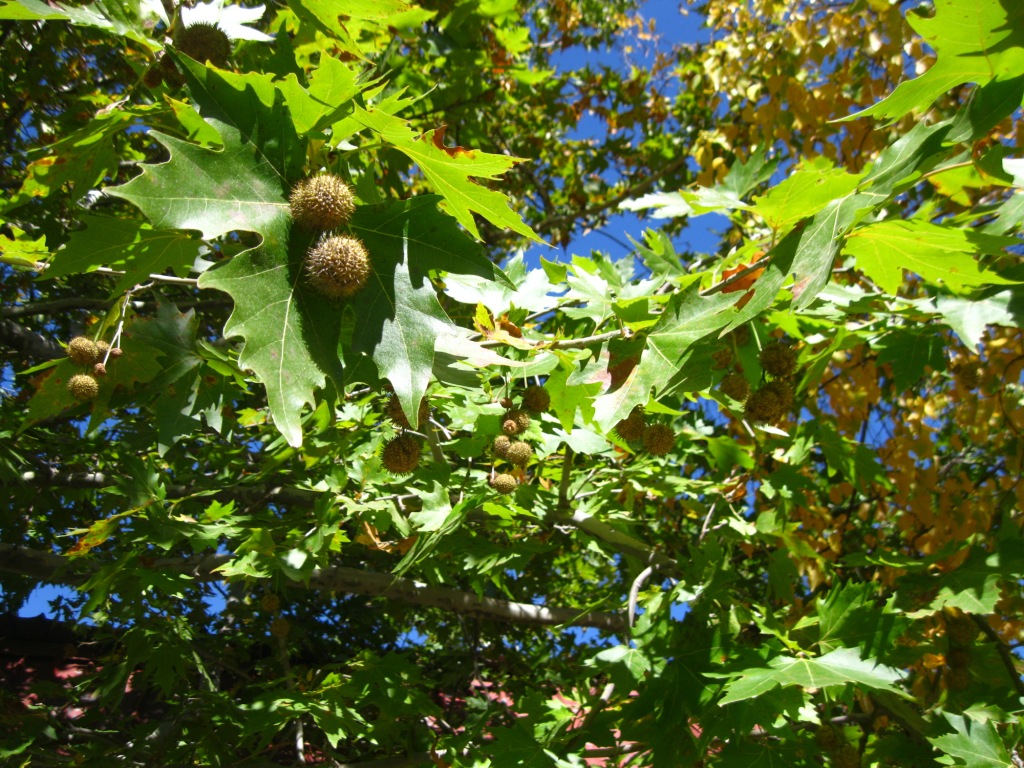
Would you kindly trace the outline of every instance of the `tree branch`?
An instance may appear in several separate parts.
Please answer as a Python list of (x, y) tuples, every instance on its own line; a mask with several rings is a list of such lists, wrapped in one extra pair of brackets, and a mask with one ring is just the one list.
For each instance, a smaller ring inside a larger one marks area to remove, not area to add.
[(61, 358), (65, 356), (65, 352), (57, 342), (31, 330), (23, 327), (14, 322), (5, 319), (0, 321), (0, 346), (6, 346), (34, 359), (48, 360)]
[[(420, 582), (391, 575), (338, 566), (314, 569), (307, 581), (309, 588), (374, 597), (383, 597), (420, 606), (440, 608), (456, 613), (485, 619), (538, 626), (580, 626), (618, 632), (625, 628), (624, 617), (616, 613), (578, 611), (574, 608), (541, 606), (482, 597), (447, 587), (433, 587)], [(86, 568), (73, 569), (74, 562), (61, 555), (0, 543), (0, 571), (30, 576), (38, 580), (75, 586), (83, 584), (99, 566), (86, 560)], [(191, 574), (197, 581), (220, 581), (225, 577), (217, 570), (234, 560), (232, 554), (211, 554), (192, 558), (161, 558), (154, 561), (151, 567), (156, 570)]]

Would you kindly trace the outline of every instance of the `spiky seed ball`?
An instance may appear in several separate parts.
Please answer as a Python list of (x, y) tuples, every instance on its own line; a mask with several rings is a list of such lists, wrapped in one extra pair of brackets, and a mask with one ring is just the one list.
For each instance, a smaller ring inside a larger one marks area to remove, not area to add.
[(119, 358), (123, 354), (123, 350), (118, 347), (114, 347), (110, 349), (110, 358), (113, 359)]
[(273, 614), (277, 614), (280, 609), (280, 601), (278, 595), (271, 593), (267, 593), (262, 596), (260, 603), (261, 607), (267, 612)]
[(533, 451), (530, 445), (521, 441), (510, 444), (505, 457), (511, 464), (518, 466), (525, 466), (533, 456)]
[(528, 413), (522, 410), (516, 409), (510, 409), (502, 416), (502, 429), (505, 434), (510, 435), (518, 435), (527, 430), (531, 422), (531, 419)]
[(787, 410), (793, 405), (794, 393), (792, 385), (788, 381), (781, 379), (777, 379), (763, 384), (762, 389), (771, 391), (777, 396), (783, 412)]
[(861, 768), (861, 756), (857, 749), (849, 744), (843, 746), (832, 755), (832, 765), (836, 768)]
[(830, 724), (823, 724), (817, 730), (815, 734), (815, 741), (817, 745), (821, 750), (829, 752), (836, 750), (843, 744), (843, 740), (834, 726)]
[(360, 290), (366, 283), (371, 273), (369, 257), (364, 245), (360, 240), (347, 236), (338, 236), (324, 239), (306, 255), (305, 266), (307, 274), (313, 287), (324, 295), (335, 299), (348, 298)]
[(646, 422), (643, 410), (640, 406), (635, 406), (626, 418), (621, 420), (616, 424), (615, 429), (620, 438), (626, 441), (633, 441), (640, 440), (643, 436)]
[(97, 345), (92, 341), (85, 337), (79, 336), (72, 339), (69, 343), (67, 349), (68, 356), (74, 363), (84, 366), (91, 366), (99, 359), (99, 351)]
[(335, 229), (348, 221), (355, 209), (354, 195), (348, 184), (340, 177), (334, 174), (322, 174), (300, 181), (293, 189), (290, 198), (290, 207), (292, 219), (300, 226), (312, 230), (326, 231)]
[(551, 402), (551, 398), (550, 394), (543, 386), (537, 385), (531, 385), (526, 388), (523, 395), (523, 405), (526, 410), (532, 413), (537, 414), (545, 412), (549, 409)]
[(771, 423), (778, 419), (783, 413), (784, 409), (777, 393), (766, 386), (752, 393), (746, 401), (744, 409), (744, 417), (748, 420), (755, 423)]
[[(410, 429), (411, 425), (402, 408), (397, 396), (393, 395), (386, 402), (384, 410), (385, 415), (396, 425), (404, 429)], [(421, 425), (429, 419), (430, 411), (426, 398), (422, 398), (420, 402), (418, 413), (418, 423)]]
[(674, 447), (676, 438), (674, 430), (669, 426), (662, 424), (652, 424), (644, 429), (642, 436), (642, 440), (644, 447), (650, 454), (658, 456), (667, 454)]
[(500, 458), (507, 458), (508, 452), (512, 444), (511, 439), (506, 435), (502, 434), (495, 437), (492, 446), (493, 453)]
[(70, 378), (67, 385), (68, 392), (78, 401), (85, 402), (93, 399), (98, 395), (99, 389), (99, 383), (91, 374), (77, 374)]
[(506, 495), (513, 493), (518, 485), (517, 480), (510, 474), (502, 473), (494, 476), (491, 482), (491, 486), (499, 493)]
[(749, 394), (750, 389), (749, 384), (745, 376), (738, 372), (734, 372), (727, 375), (722, 381), (719, 386), (720, 391), (727, 396), (733, 399), (741, 402), (745, 400)]
[(796, 368), (796, 352), (790, 347), (780, 343), (772, 343), (763, 348), (759, 356), (759, 360), (764, 371), (771, 376), (779, 378), (789, 377)]
[(96, 363), (93, 367), (93, 375), (98, 377), (105, 376), (107, 372), (104, 363)]
[(514, 402), (512, 398), (508, 397), (504, 397), (498, 402), (502, 407), (506, 409), (510, 409), (514, 407)]
[(209, 61), (218, 67), (225, 68), (232, 49), (230, 40), (224, 31), (215, 24), (201, 22), (185, 27), (179, 28), (174, 37), (174, 45), (181, 52), (202, 63)]
[(405, 474), (414, 471), (419, 463), (421, 455), (420, 441), (410, 434), (402, 434), (389, 441), (385, 446), (382, 453), (382, 462), (385, 468), (394, 474)]

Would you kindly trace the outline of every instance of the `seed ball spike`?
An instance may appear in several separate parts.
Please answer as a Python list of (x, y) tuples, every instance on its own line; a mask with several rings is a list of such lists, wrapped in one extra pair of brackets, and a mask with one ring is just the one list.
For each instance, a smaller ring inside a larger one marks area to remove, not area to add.
[(382, 453), (382, 462), (385, 468), (393, 474), (397, 475), (410, 473), (418, 466), (421, 455), (421, 449), (420, 442), (413, 435), (403, 434), (394, 438), (386, 444)]
[(642, 436), (642, 441), (645, 448), (651, 455), (659, 456), (667, 454), (674, 447), (676, 438), (675, 433), (669, 426), (662, 424), (652, 424), (644, 429)]
[(334, 174), (322, 174), (300, 181), (294, 188), (290, 197), (290, 207), (292, 219), (300, 226), (312, 230), (327, 231), (335, 229), (348, 221), (355, 209), (354, 195), (348, 184), (340, 177)]
[(615, 427), (615, 431), (621, 439), (630, 442), (642, 439), (646, 422), (643, 410), (640, 406), (636, 406), (625, 419), (620, 420)]
[(77, 374), (70, 378), (67, 385), (68, 392), (77, 400), (81, 402), (85, 402), (93, 399), (99, 394), (99, 383), (92, 375), (86, 374)]
[(85, 337), (79, 336), (72, 339), (69, 343), (67, 349), (68, 356), (74, 363), (84, 366), (91, 366), (96, 363), (99, 358), (99, 350), (96, 343)]
[(371, 273), (369, 256), (362, 242), (355, 238), (347, 236), (338, 236), (325, 239), (308, 252), (305, 261), (305, 268), (311, 284), (320, 293), (333, 299), (341, 299), (350, 297), (360, 290), (367, 282)]
[(529, 444), (521, 441), (510, 444), (505, 457), (511, 464), (522, 467), (526, 465), (533, 456), (533, 450)]
[(524, 390), (523, 399), (523, 405), (526, 410), (532, 413), (537, 414), (545, 412), (549, 409), (551, 401), (550, 393), (542, 386), (538, 385), (531, 385)]
[(230, 40), (224, 31), (215, 24), (201, 22), (180, 28), (174, 36), (174, 44), (178, 50), (201, 63), (209, 62), (220, 68), (226, 67), (232, 50)]
[(500, 458), (507, 458), (508, 452), (512, 444), (511, 439), (506, 435), (502, 434), (495, 437), (492, 446), (493, 453)]
[(491, 481), (491, 485), (499, 494), (507, 495), (514, 492), (518, 484), (517, 480), (510, 474), (503, 473), (495, 475)]

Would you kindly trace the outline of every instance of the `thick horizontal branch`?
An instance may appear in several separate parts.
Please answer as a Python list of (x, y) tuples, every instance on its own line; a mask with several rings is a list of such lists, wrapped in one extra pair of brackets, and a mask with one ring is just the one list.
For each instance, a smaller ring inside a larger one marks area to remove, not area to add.
[(0, 347), (9, 347), (30, 358), (44, 360), (57, 359), (65, 356), (65, 352), (57, 342), (7, 319), (1, 319), (0, 324)]
[[(614, 613), (580, 611), (573, 608), (541, 606), (482, 597), (450, 588), (429, 586), (420, 582), (391, 575), (338, 566), (314, 570), (308, 580), (309, 588), (396, 600), (420, 606), (440, 608), (456, 613), (512, 623), (542, 626), (582, 626), (617, 632), (625, 628), (624, 616)], [(71, 561), (61, 555), (0, 543), (0, 571), (28, 576), (43, 581), (77, 586), (85, 582), (96, 568), (73, 569)], [(193, 558), (160, 558), (151, 564), (154, 569), (189, 574), (199, 581), (218, 581), (225, 577), (217, 570), (233, 560), (230, 554), (211, 554)]]

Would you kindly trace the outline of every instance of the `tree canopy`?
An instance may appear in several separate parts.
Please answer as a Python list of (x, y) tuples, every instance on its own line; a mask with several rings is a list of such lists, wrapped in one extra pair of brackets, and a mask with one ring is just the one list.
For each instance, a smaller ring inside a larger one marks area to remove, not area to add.
[[(906, 9), (885, 0), (712, 0), (684, 9), (705, 23), (698, 43), (667, 38), (635, 0), (284, 0), (268, 7), (169, 0), (0, 0), (1, 172), (0, 602), (10, 621), (40, 583), (68, 587), (50, 606), (56, 674), (44, 674), (46, 648), (7, 644), (0, 755), (12, 765), (423, 766), (1021, 766), (1024, 618), (1024, 268), (1020, 236), (1024, 219), (1024, 6), (1013, 0), (934, 0)], [(619, 214), (631, 216), (624, 257), (578, 247), (586, 231), (622, 241)], [(696, 231), (714, 244), (699, 252), (686, 245)]]

